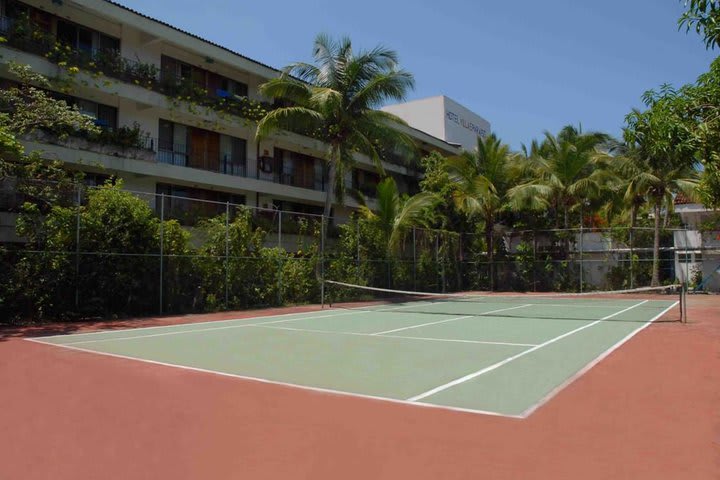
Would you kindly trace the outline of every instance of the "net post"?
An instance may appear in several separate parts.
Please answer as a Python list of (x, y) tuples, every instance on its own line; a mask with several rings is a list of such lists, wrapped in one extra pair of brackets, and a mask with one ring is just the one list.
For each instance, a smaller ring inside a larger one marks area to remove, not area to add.
[(160, 240), (160, 256), (159, 265), (160, 269), (159, 276), (159, 313), (162, 314), (163, 312), (163, 291), (164, 287), (163, 283), (164, 263), (164, 203), (165, 205), (164, 197), (164, 193), (161, 193), (160, 198), (161, 205), (160, 208), (160, 230), (159, 234)]
[(681, 285), (680, 292), (680, 305), (681, 323), (688, 323), (687, 314), (687, 294), (688, 286), (687, 281), (683, 281)]

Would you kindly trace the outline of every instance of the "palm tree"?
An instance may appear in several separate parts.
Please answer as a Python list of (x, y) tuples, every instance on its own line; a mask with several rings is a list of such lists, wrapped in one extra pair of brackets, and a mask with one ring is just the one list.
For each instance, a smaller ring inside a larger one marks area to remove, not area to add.
[(690, 198), (696, 198), (699, 181), (699, 174), (693, 165), (687, 163), (667, 162), (653, 162), (643, 155), (642, 149), (635, 147), (629, 147), (621, 160), (620, 168), (626, 181), (625, 199), (631, 210), (631, 228), (635, 227), (636, 216), (642, 198), (653, 210), (654, 222), (653, 260), (652, 267), (651, 286), (659, 286), (659, 260), (661, 221), (662, 209), (666, 212), (665, 219), (672, 212), (675, 195), (682, 193)]
[(325, 158), (326, 162), (327, 184), (324, 209), (325, 218), (330, 216), (333, 194), (340, 203), (344, 198), (346, 173), (351, 171), (356, 153), (364, 154), (371, 158), (379, 171), (383, 171), (381, 163), (383, 152), (414, 148), (412, 139), (393, 127), (405, 123), (395, 116), (377, 109), (389, 101), (402, 101), (408, 91), (415, 86), (412, 74), (398, 68), (398, 55), (393, 51), (380, 46), (368, 51), (354, 52), (350, 39), (344, 38), (336, 41), (321, 33), (316, 37), (313, 50), (314, 64), (300, 62), (291, 64), (283, 69), (280, 76), (261, 85), (260, 93), (285, 105), (269, 112), (258, 123), (256, 138), (261, 139), (280, 129), (310, 136), (324, 142), (328, 147)]
[[(361, 193), (355, 192), (360, 204), (360, 214), (371, 222), (375, 223), (382, 233), (386, 251), (386, 259), (388, 263), (392, 257), (398, 254), (404, 238), (409, 229), (420, 226), (427, 226), (432, 220), (432, 214), (431, 209), (439, 203), (440, 199), (435, 195), (426, 192), (422, 192), (410, 197), (400, 196), (395, 180), (390, 176), (379, 182), (376, 188), (376, 197), (377, 207), (374, 211)], [(388, 286), (391, 282), (392, 274), (388, 267)]]
[(605, 168), (606, 156), (599, 153), (599, 148), (609, 140), (608, 135), (601, 133), (585, 133), (572, 126), (565, 126), (556, 137), (546, 131), (543, 143), (533, 142), (530, 152), (526, 154), (526, 161), (524, 167), (524, 174), (528, 180), (510, 189), (508, 195), (513, 205), (517, 207), (529, 205), (537, 209), (550, 207), (555, 215), (555, 223), (558, 228), (562, 217), (562, 226), (566, 229), (570, 227), (569, 218), (570, 211), (578, 205), (582, 205), (586, 200), (599, 197), (613, 177), (611, 170)]
[(457, 209), (465, 213), (471, 220), (478, 216), (484, 223), (484, 233), (486, 246), (488, 254), (490, 285), (491, 291), (494, 286), (494, 252), (493, 231), (498, 220), (498, 216), (507, 203), (507, 193), (513, 180), (513, 160), (516, 155), (511, 152), (509, 146), (502, 143), (500, 139), (494, 134), (490, 134), (484, 139), (479, 137), (476, 152), (464, 152), (460, 155), (446, 160), (446, 165), (451, 181), (455, 183), (452, 197)]

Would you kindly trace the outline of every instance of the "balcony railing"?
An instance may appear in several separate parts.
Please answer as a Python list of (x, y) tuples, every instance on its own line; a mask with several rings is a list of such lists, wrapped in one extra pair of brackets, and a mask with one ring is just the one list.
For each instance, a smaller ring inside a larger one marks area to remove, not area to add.
[(247, 176), (247, 164), (245, 159), (234, 157), (230, 154), (215, 154), (205, 151), (198, 151), (185, 144), (173, 143), (162, 140), (157, 141), (158, 148), (156, 157), (158, 162), (178, 166), (193, 168), (230, 175), (243, 177)]
[(273, 182), (285, 185), (296, 187), (321, 191), (325, 191), (325, 183), (324, 178), (318, 177), (314, 175), (310, 175), (298, 173), (288, 173), (282, 172), (273, 174)]
[(6, 39), (5, 45), (30, 53), (45, 57), (50, 61), (66, 68), (75, 67), (97, 74), (105, 75), (129, 83), (141, 86), (177, 99), (217, 110), (254, 121), (261, 119), (272, 106), (268, 103), (251, 100), (247, 97), (234, 95), (222, 90), (210, 92), (189, 79), (162, 72), (157, 65), (129, 59), (122, 56), (116, 49), (101, 49), (85, 50), (61, 43), (54, 35), (42, 29), (26, 19), (14, 19), (0, 15), (0, 35)]

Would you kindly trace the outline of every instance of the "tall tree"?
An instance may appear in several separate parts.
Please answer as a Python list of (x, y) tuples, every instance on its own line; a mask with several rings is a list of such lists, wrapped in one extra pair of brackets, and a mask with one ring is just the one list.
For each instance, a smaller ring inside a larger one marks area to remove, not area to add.
[(508, 145), (503, 144), (495, 134), (490, 134), (484, 139), (478, 138), (476, 152), (464, 152), (458, 156), (447, 159), (446, 164), (450, 179), (453, 183), (452, 198), (457, 209), (467, 214), (471, 221), (479, 217), (484, 222), (484, 234), (490, 268), (490, 289), (494, 288), (494, 248), (493, 233), (500, 213), (507, 204), (507, 194), (513, 180), (513, 173), (512, 164), (515, 157)]
[(554, 212), (556, 227), (570, 228), (569, 218), (571, 210), (588, 200), (599, 196), (612, 178), (612, 172), (603, 165), (608, 160), (605, 155), (600, 154), (599, 150), (609, 139), (608, 135), (594, 132), (584, 133), (579, 129), (572, 126), (565, 126), (556, 136), (546, 131), (544, 140), (540, 143), (534, 142), (526, 157), (524, 165), (526, 181), (511, 188), (508, 192), (512, 204), (518, 208), (524, 205), (529, 205), (536, 209), (548, 206)]
[(629, 200), (643, 195), (653, 210), (654, 220), (653, 263), (651, 285), (659, 285), (660, 242), (661, 222), (663, 207), (668, 214), (672, 209), (674, 196), (681, 193), (691, 198), (697, 198), (699, 182), (698, 162), (695, 157), (696, 147), (691, 134), (676, 113), (675, 93), (669, 87), (665, 87), (665, 93), (658, 95), (649, 92), (644, 96), (648, 109), (644, 111), (635, 110), (626, 117), (625, 139), (628, 145), (628, 153), (624, 162), (625, 177), (629, 179), (626, 196)]
[(405, 123), (395, 116), (377, 109), (389, 101), (402, 101), (408, 91), (414, 87), (414, 80), (411, 74), (399, 68), (397, 53), (381, 46), (368, 51), (355, 51), (349, 38), (343, 38), (337, 41), (323, 34), (316, 36), (313, 52), (314, 63), (293, 63), (284, 68), (280, 76), (261, 85), (260, 93), (286, 106), (268, 112), (257, 126), (257, 137), (261, 139), (280, 129), (308, 135), (323, 141), (328, 147), (326, 158), (328, 186), (325, 199), (324, 215), (329, 218), (334, 193), (337, 200), (342, 203), (346, 187), (346, 173), (351, 172), (356, 152), (366, 155), (374, 161), (379, 171), (383, 171), (381, 162), (383, 153), (413, 148), (413, 139), (397, 130), (396, 125)]
[(720, 46), (720, 1), (716, 0), (683, 0), (687, 9), (682, 15), (678, 21), (679, 28), (685, 28), (687, 32), (693, 30), (703, 37), (707, 49), (713, 49), (717, 46)]

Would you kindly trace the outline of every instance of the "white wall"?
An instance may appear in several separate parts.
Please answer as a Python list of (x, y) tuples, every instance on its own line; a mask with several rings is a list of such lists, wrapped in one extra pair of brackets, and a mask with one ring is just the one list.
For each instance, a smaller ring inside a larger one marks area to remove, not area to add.
[(400, 104), (383, 107), (382, 110), (393, 114), (405, 121), (412, 127), (440, 139), (445, 139), (445, 124), (443, 120), (444, 112), (443, 97), (430, 97), (432, 98), (421, 99)]
[(437, 96), (384, 107), (383, 110), (396, 115), (405, 121), (412, 127), (449, 143), (461, 145), (464, 150), (471, 151), (476, 149), (478, 136), (483, 137), (490, 133), (491, 126), (489, 122), (457, 102), (445, 96)]
[(450, 143), (460, 144), (464, 150), (471, 151), (476, 150), (478, 137), (486, 137), (490, 132), (490, 123), (467, 108), (447, 97), (443, 97), (444, 101), (444, 112), (445, 134), (444, 140)]

